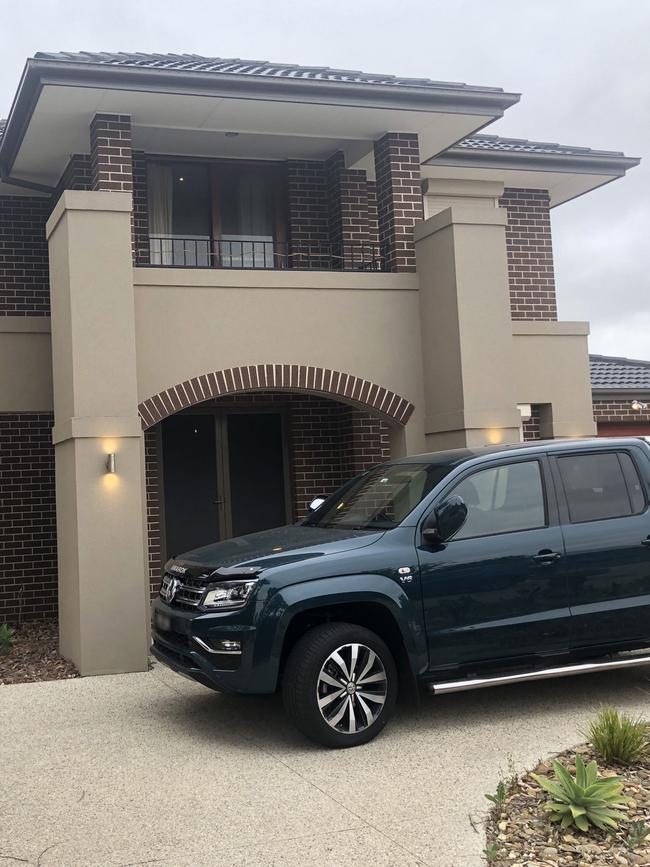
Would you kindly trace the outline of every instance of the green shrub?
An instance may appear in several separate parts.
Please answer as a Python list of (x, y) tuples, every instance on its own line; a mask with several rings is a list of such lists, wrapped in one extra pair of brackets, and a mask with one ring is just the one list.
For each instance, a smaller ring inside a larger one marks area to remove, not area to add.
[(648, 757), (650, 745), (650, 735), (647, 723), (640, 718), (634, 718), (625, 713), (620, 714), (615, 708), (608, 706), (601, 708), (594, 719), (590, 722), (587, 731), (583, 733), (593, 745), (596, 751), (606, 763), (618, 762), (628, 764), (640, 761)]
[(551, 795), (551, 800), (542, 807), (551, 813), (551, 822), (560, 822), (563, 829), (575, 824), (579, 830), (586, 832), (591, 824), (603, 830), (618, 828), (618, 820), (626, 817), (617, 808), (629, 803), (631, 799), (622, 794), (623, 785), (621, 777), (598, 778), (597, 766), (595, 761), (590, 762), (586, 767), (579, 753), (575, 758), (576, 774), (575, 780), (569, 773), (566, 768), (557, 761), (553, 762), (556, 780), (551, 780), (535, 774), (530, 774), (545, 791)]
[(626, 844), (631, 850), (643, 845), (648, 842), (647, 839), (650, 834), (650, 827), (642, 820), (634, 821), (629, 824), (627, 833)]
[(15, 631), (5, 623), (0, 626), (0, 654), (9, 652), (15, 640)]
[(506, 783), (500, 779), (497, 785), (495, 794), (486, 793), (484, 797), (497, 806), (500, 807), (505, 803), (507, 796)]
[(497, 843), (493, 842), (488, 844), (484, 850), (484, 854), (488, 862), (492, 862), (496, 861), (498, 857), (499, 851)]

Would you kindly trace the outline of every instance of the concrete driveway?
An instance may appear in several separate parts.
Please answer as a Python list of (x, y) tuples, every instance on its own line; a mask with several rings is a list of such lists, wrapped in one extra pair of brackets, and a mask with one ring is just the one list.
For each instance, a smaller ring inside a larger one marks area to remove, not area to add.
[(648, 670), (603, 674), (424, 699), (420, 710), (402, 710), (381, 737), (362, 748), (333, 752), (310, 745), (285, 722), (279, 698), (238, 698), (216, 695), (158, 666), (150, 673), (0, 687), (0, 862), (10, 867), (26, 863), (43, 867), (155, 864), (177, 867), (215, 865), (431, 865), (438, 867), (473, 867), (482, 863), (484, 792), (493, 791), (510, 753), (518, 767), (529, 766), (540, 757), (579, 741), (578, 730), (597, 703), (609, 702), (634, 712), (646, 712), (650, 706)]

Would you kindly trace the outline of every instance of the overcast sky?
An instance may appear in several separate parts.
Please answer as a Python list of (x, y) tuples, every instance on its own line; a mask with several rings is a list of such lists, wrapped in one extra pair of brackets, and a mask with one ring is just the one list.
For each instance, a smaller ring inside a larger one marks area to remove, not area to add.
[(88, 50), (192, 53), (338, 67), (495, 86), (522, 93), (521, 102), (485, 131), (518, 137), (615, 150), (644, 158), (644, 163), (624, 178), (552, 211), (560, 319), (591, 320), (590, 351), (650, 359), (650, 0), (402, 0), (232, 0), (0, 0), (0, 116), (6, 116), (25, 58), (40, 50)]

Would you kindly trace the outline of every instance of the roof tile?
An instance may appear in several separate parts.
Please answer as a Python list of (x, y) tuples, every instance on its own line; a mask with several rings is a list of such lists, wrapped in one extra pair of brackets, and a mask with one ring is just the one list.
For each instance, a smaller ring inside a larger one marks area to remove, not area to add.
[(35, 59), (42, 60), (105, 65), (120, 67), (138, 67), (193, 72), (208, 72), (224, 74), (287, 78), (388, 86), (457, 89), (468, 89), (488, 92), (503, 93), (503, 88), (471, 86), (463, 83), (431, 80), (427, 78), (411, 78), (392, 75), (367, 73), (356, 70), (346, 70), (317, 66), (301, 66), (295, 64), (253, 60), (213, 58), (190, 54), (179, 54), (167, 53), (159, 54), (116, 52), (36, 52)]
[(593, 389), (608, 390), (616, 391), (621, 389), (645, 391), (650, 390), (650, 361), (644, 361), (625, 358), (596, 355), (590, 355), (591, 384)]
[(554, 155), (593, 155), (624, 156), (621, 151), (612, 151), (596, 150), (585, 147), (581, 147), (534, 141), (483, 134), (482, 135), (469, 137), (461, 141), (453, 147), (469, 150), (516, 153), (528, 153)]

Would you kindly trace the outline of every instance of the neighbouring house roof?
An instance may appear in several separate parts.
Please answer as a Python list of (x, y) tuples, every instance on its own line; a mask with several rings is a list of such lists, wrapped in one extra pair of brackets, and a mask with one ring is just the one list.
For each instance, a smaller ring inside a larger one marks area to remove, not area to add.
[(590, 365), (592, 389), (596, 391), (608, 391), (645, 392), (650, 391), (650, 361), (635, 360), (622, 357), (614, 357), (599, 355), (590, 355)]
[(624, 157), (624, 153), (619, 151), (597, 150), (586, 147), (582, 147), (504, 137), (493, 135), (483, 134), (479, 136), (471, 136), (457, 143), (454, 147), (470, 150), (516, 153), (525, 153), (574, 156), (579, 155), (590, 155)]
[(345, 70), (328, 67), (317, 67), (235, 58), (211, 58), (192, 54), (107, 52), (37, 52), (34, 59), (90, 64), (98, 64), (117, 67), (134, 67), (192, 72), (207, 72), (226, 75), (240, 75), (311, 80), (360, 84), (374, 84), (382, 86), (467, 89), (498, 93), (504, 93), (502, 88), (469, 85), (457, 82), (438, 81), (426, 78), (409, 78), (386, 74), (367, 73), (356, 70)]

